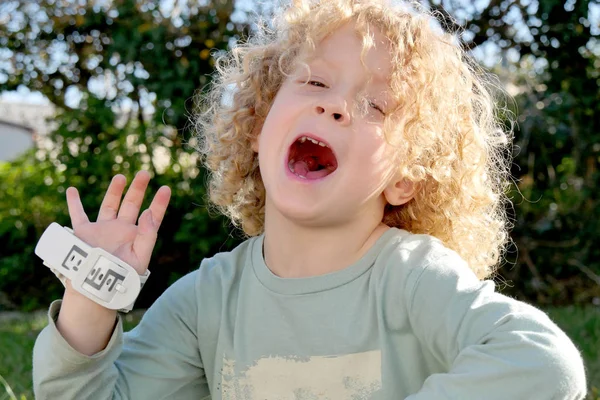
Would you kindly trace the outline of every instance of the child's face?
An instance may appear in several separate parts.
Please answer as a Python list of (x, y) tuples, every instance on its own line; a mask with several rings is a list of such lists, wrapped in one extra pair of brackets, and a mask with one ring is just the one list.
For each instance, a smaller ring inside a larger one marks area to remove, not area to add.
[[(365, 67), (361, 62), (362, 43), (352, 24), (347, 24), (329, 36), (317, 46), (314, 57), (306, 61), (311, 72), (299, 62), (296, 70), (283, 82), (266, 119), (254, 148), (259, 154), (260, 171), (267, 193), (267, 214), (275, 211), (302, 224), (334, 226), (363, 215), (382, 214), (386, 200), (384, 190), (393, 180), (396, 170), (393, 161), (393, 150), (386, 140), (383, 129), (384, 113), (393, 107), (387, 83), (392, 69), (388, 48), (383, 36), (375, 29), (375, 48), (371, 48), (364, 57)], [(368, 105), (365, 113), (361, 109), (364, 103), (358, 98), (361, 94)], [(326, 143), (327, 147), (311, 143), (311, 139)]]

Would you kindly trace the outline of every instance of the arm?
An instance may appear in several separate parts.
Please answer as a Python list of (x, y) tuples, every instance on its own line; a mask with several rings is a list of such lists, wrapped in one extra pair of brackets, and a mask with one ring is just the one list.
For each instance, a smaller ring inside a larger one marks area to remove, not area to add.
[(130, 332), (123, 335), (121, 316), (117, 320), (117, 325), (109, 337), (108, 344), (104, 349), (93, 355), (82, 354), (69, 345), (57, 329), (54, 320), (61, 307), (61, 301), (54, 302), (50, 309), (50, 323), (39, 335), (34, 348), (34, 389), (37, 399), (198, 399), (209, 395), (198, 346), (197, 330), (196, 271), (184, 277), (168, 288), (146, 313), (138, 326)]
[[(194, 390), (194, 385), (200, 385), (203, 372), (195, 339), (196, 302), (191, 278), (187, 278), (166, 292), (151, 310), (135, 332), (127, 336), (123, 347), (122, 324), (115, 311), (107, 309), (74, 291), (68, 283), (62, 303), (54, 302), (50, 311), (50, 324), (39, 336), (34, 349), (34, 390), (38, 399), (138, 399), (167, 397), (174, 393), (185, 397)], [(126, 183), (125, 177), (119, 174), (112, 180), (100, 208), (97, 221), (90, 222), (83, 208), (77, 191), (73, 188), (67, 189), (67, 203), (75, 235), (92, 246), (102, 248), (129, 264), (140, 274), (144, 274), (147, 269), (160, 226), (170, 199), (169, 187), (159, 189), (148, 209), (138, 217), (150, 175), (142, 170), (136, 176), (121, 203), (121, 199)]]
[(449, 369), (447, 373), (430, 375), (417, 394), (409, 396), (406, 400), (457, 399), (511, 399), (568, 400), (583, 399), (586, 394), (586, 383), (584, 367), (580, 354), (571, 341), (543, 312), (531, 306), (494, 292), (494, 285), (491, 281), (483, 282), (479, 281), (460, 257), (453, 251), (425, 267), (413, 270), (409, 276), (407, 289), (410, 320), (416, 335), (425, 347)]
[[(126, 178), (121, 175), (115, 176), (109, 186), (100, 208), (96, 223), (90, 222), (81, 202), (77, 190), (71, 187), (67, 191), (67, 203), (75, 235), (91, 246), (102, 248), (130, 265), (141, 275), (147, 270), (160, 226), (164, 217), (170, 198), (170, 189), (164, 186), (157, 192), (149, 208), (139, 215), (140, 209), (151, 176), (146, 172), (141, 170), (135, 178), (121, 203), (121, 198), (126, 185)], [(92, 355), (104, 349), (114, 328), (117, 312), (103, 307), (74, 290), (67, 281), (62, 307), (56, 325), (61, 334), (72, 347), (83, 354)]]

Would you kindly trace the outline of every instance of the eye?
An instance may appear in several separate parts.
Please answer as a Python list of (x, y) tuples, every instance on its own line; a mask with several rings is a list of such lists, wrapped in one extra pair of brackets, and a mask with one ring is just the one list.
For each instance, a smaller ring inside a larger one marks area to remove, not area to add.
[(368, 106), (375, 109), (376, 110), (381, 113), (381, 114), (385, 116), (386, 115), (382, 108), (378, 106), (378, 105), (371, 101), (368, 101)]
[(327, 88), (327, 85), (319, 81), (314, 80), (310, 80), (307, 82), (305, 82), (309, 85), (317, 87)]

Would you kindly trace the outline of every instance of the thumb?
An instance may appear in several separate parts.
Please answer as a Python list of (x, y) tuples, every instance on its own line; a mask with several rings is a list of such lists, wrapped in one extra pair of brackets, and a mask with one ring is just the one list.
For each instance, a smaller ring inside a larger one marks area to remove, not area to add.
[(157, 231), (155, 223), (154, 224), (152, 213), (150, 209), (146, 209), (141, 215), (138, 222), (138, 233), (134, 240), (133, 246), (133, 250), (144, 269), (149, 265), (150, 260), (157, 238)]

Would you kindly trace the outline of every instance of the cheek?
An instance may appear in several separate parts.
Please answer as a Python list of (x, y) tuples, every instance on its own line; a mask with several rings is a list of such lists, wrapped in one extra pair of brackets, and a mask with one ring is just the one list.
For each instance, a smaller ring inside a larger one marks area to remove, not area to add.
[(281, 128), (282, 124), (274, 107), (271, 112), (267, 117), (260, 131), (260, 133), (252, 144), (253, 150), (259, 154), (259, 162), (266, 162), (271, 163), (273, 159), (278, 158), (283, 145), (285, 136), (284, 132)]
[(263, 153), (267, 147), (270, 148), (277, 147), (284, 138), (289, 130), (294, 129), (296, 119), (296, 111), (298, 107), (297, 103), (291, 99), (288, 91), (282, 89), (276, 96), (263, 124), (259, 132), (257, 145)]
[(383, 185), (385, 185), (392, 176), (396, 168), (395, 163), (395, 152), (392, 146), (381, 136), (370, 137), (370, 140), (365, 140), (359, 143), (355, 166), (358, 170), (355, 176), (361, 175), (365, 181), (364, 184), (370, 188), (376, 188), (373, 190), (378, 190)]
[(280, 130), (282, 128), (282, 124), (285, 118), (285, 107), (282, 106), (282, 100), (278, 95), (275, 99), (266, 117), (262, 127), (260, 130), (260, 136), (269, 136)]
[(358, 149), (364, 162), (368, 163), (370, 165), (375, 166), (383, 164), (385, 161), (389, 161), (389, 158), (392, 153), (390, 144), (386, 140), (382, 132), (378, 129), (374, 129), (367, 127), (359, 137), (361, 138), (358, 143)]

